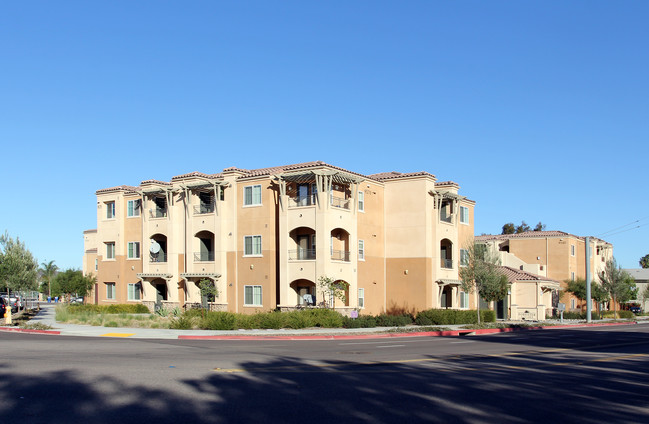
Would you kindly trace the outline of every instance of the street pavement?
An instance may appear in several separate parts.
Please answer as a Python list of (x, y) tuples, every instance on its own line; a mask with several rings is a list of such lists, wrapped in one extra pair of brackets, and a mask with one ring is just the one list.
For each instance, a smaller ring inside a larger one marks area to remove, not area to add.
[[(244, 339), (249, 338), (262, 339), (266, 337), (274, 339), (282, 338), (289, 339), (321, 339), (344, 338), (374, 338), (431, 335), (452, 336), (487, 333), (494, 331), (483, 330), (471, 331), (465, 330), (458, 334), (463, 325), (447, 325), (442, 327), (451, 330), (440, 334), (418, 333), (388, 332), (392, 327), (361, 328), (357, 329), (335, 328), (284, 329), (230, 330), (221, 331), (213, 330), (184, 330), (168, 329), (109, 327), (60, 323), (55, 320), (55, 312), (56, 304), (43, 302), (40, 306), (40, 312), (28, 322), (32, 324), (38, 323), (50, 326), (52, 330), (26, 330), (13, 327), (0, 327), (0, 330), (7, 331), (35, 332), (43, 334), (92, 337), (114, 337), (152, 339), (202, 339)], [(586, 322), (564, 322), (563, 325), (555, 321), (545, 321), (558, 326), (549, 328), (565, 328), (565, 326), (585, 326)], [(593, 325), (612, 325), (604, 321), (596, 321)]]

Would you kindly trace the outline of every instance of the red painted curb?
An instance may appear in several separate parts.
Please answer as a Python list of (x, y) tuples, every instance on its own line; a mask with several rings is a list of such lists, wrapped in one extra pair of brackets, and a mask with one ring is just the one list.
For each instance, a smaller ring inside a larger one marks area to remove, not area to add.
[(28, 329), (16, 328), (4, 327), (0, 327), (0, 331), (11, 332), (21, 332), (28, 333), (41, 334), (60, 335), (60, 331), (52, 330), (44, 330)]
[(636, 324), (638, 322), (630, 322), (628, 323), (608, 323), (578, 324), (558, 326), (514, 327), (486, 329), (468, 329), (424, 332), (402, 333), (365, 334), (355, 335), (307, 335), (303, 336), (297, 335), (279, 335), (275, 336), (271, 335), (264, 335), (260, 336), (250, 335), (215, 335), (211, 336), (191, 335), (179, 335), (177, 339), (190, 340), (334, 340), (357, 339), (373, 339), (407, 337), (437, 337), (504, 333), (524, 331), (581, 327), (625, 325)]

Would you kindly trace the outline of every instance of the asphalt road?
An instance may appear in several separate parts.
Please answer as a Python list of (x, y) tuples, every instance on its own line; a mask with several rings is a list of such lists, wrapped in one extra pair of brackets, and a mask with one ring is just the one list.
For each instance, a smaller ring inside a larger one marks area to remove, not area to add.
[(649, 325), (624, 326), (535, 331), (482, 336), (310, 341), (229, 341), (125, 339), (54, 336), (0, 332), (0, 422), (47, 423), (330, 423), (414, 423), (418, 422), (517, 423), (614, 423), (649, 423)]

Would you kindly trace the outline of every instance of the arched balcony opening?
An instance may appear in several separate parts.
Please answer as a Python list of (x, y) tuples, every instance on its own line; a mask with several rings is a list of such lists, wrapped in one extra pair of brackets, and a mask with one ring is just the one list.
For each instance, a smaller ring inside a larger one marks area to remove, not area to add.
[(440, 243), (440, 250), (441, 268), (448, 269), (453, 269), (453, 244), (450, 240), (446, 239), (442, 239)]
[(215, 238), (213, 233), (209, 231), (201, 231), (195, 234), (195, 246), (197, 243), (197, 249), (194, 253), (194, 262), (207, 262), (214, 261), (214, 242)]
[(350, 235), (345, 229), (337, 228), (331, 231), (330, 244), (330, 252), (332, 260), (350, 262)]
[(163, 301), (168, 301), (168, 292), (167, 283), (165, 279), (157, 278), (151, 281), (151, 286), (153, 287), (155, 296), (155, 308), (156, 310), (160, 308)]
[(340, 299), (340, 297), (336, 298), (335, 296), (332, 296), (330, 302), (332, 308), (335, 308), (337, 302), (342, 302), (345, 307), (348, 307), (350, 303), (349, 298), (349, 284), (343, 280), (337, 280), (334, 282), (334, 286), (338, 292), (344, 296), (344, 299)]
[(150, 243), (149, 252), (150, 262), (155, 263), (167, 263), (167, 236), (160, 234), (156, 234), (150, 237)]
[(315, 230), (307, 227), (300, 227), (291, 231), (289, 235), (292, 242), (288, 252), (289, 260), (316, 260), (316, 235)]
[(315, 283), (309, 280), (304, 279), (300, 279), (292, 282), (290, 286), (294, 291), (296, 295), (297, 299), (297, 306), (312, 306), (316, 304), (316, 287)]

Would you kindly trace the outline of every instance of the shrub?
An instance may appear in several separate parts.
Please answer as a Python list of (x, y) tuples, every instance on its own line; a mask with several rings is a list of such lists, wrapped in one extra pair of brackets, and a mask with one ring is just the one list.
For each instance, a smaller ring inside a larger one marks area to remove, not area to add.
[(171, 320), (169, 326), (172, 329), (192, 329), (193, 327), (193, 319), (190, 317), (184, 315), (177, 318)]
[[(621, 311), (617, 311), (617, 316), (621, 319), (633, 319), (636, 317), (635, 316), (632, 311), (622, 310)], [(604, 311), (602, 315), (607, 318), (614, 318), (614, 311)], [(564, 316), (565, 318), (565, 314), (564, 312)]]
[(343, 328), (372, 328), (377, 326), (376, 319), (374, 316), (368, 315), (361, 315), (355, 319), (348, 317), (343, 317)]
[(286, 314), (286, 327), (294, 329), (301, 329), (315, 326), (314, 325), (314, 321), (312, 315), (303, 311), (292, 311)]
[(260, 313), (256, 314), (256, 319), (259, 324), (259, 328), (266, 329), (280, 329), (285, 327), (286, 320), (287, 314), (277, 311), (270, 312)]
[[(434, 309), (418, 312), (415, 322), (419, 326), (439, 325), (475, 324), (477, 324), (477, 314), (475, 310)], [(496, 316), (495, 311), (489, 310), (480, 310), (481, 320), (483, 323), (496, 321)]]
[(108, 313), (113, 314), (128, 313), (132, 314), (137, 313), (148, 313), (150, 312), (148, 308), (142, 304), (121, 304), (105, 305), (83, 304), (72, 304), (67, 306), (66, 306), (69, 313), (75, 314), (86, 313)]
[(343, 316), (339, 313), (333, 310), (329, 309), (309, 309), (304, 312), (310, 314), (313, 321), (313, 326), (325, 328), (337, 328), (342, 327), (343, 321)]
[(381, 314), (375, 318), (376, 326), (383, 327), (396, 327), (409, 325), (413, 323), (413, 320), (411, 316), (406, 314), (402, 315), (393, 315)]
[(201, 321), (200, 327), (204, 329), (215, 330), (231, 330), (235, 329), (236, 317), (235, 313), (217, 311), (219, 312), (211, 312), (207, 313), (205, 317)]
[(109, 321), (104, 324), (104, 327), (118, 327), (118, 323), (115, 321)]

